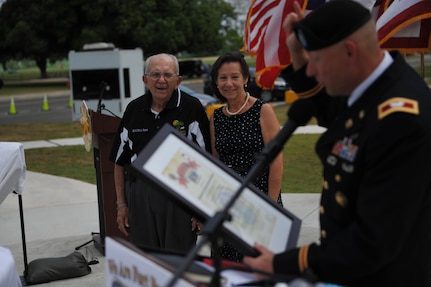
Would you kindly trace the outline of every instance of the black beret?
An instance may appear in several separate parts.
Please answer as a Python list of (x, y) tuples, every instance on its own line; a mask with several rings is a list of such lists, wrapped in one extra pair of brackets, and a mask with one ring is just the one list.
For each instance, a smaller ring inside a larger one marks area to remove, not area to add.
[(325, 48), (337, 43), (346, 38), (361, 27), (371, 19), (371, 15), (368, 9), (358, 2), (351, 0), (333, 0), (326, 3), (314, 10), (299, 22), (295, 23), (293, 27), (297, 37), (305, 49), (311, 51)]

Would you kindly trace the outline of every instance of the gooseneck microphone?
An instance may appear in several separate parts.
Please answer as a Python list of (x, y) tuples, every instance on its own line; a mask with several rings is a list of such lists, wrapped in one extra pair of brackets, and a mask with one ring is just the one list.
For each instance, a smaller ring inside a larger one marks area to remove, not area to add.
[(104, 81), (102, 81), (99, 86), (100, 88), (100, 92), (98, 102), (97, 108), (97, 112), (99, 112), (100, 113), (104, 107), (104, 105), (102, 105), (102, 101), (103, 97), (105, 91), (108, 86), (108, 84)]

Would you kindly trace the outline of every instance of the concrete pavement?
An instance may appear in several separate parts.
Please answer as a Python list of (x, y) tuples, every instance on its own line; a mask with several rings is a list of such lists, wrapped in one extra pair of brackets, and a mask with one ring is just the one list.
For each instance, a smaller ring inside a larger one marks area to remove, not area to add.
[[(97, 192), (95, 185), (67, 178), (27, 171), (22, 199), (28, 262), (40, 258), (63, 257), (75, 251), (75, 248), (91, 239), (91, 233), (99, 231)], [(10, 194), (0, 206), (0, 225), (2, 229), (0, 236), (0, 245), (11, 250), (14, 257), (18, 274), (22, 275), (24, 270), (23, 242), (21, 235), (18, 196)], [(298, 244), (307, 243), (318, 240), (319, 232), (318, 218), (319, 194), (283, 194), (283, 201), (287, 209), (303, 220)], [(79, 286), (98, 287), (105, 286), (105, 264), (104, 257), (91, 243), (78, 250), (86, 257), (88, 261), (96, 257), (100, 264), (91, 265), (92, 272), (88, 275), (82, 277), (45, 283), (37, 286), (56, 286), (75, 287)], [(82, 138), (52, 140), (28, 142), (23, 143), (25, 149), (83, 144)], [(321, 132), (322, 130), (316, 127), (309, 127), (304, 130), (298, 129), (297, 133)], [(202, 250), (201, 254), (207, 254), (208, 250)]]

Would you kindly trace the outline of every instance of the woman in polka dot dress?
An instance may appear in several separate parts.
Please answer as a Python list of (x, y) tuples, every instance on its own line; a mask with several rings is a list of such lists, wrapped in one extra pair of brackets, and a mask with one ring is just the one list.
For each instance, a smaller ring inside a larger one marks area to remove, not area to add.
[[(261, 152), (263, 148), (280, 131), (280, 125), (271, 106), (247, 93), (245, 88), (249, 78), (249, 68), (242, 54), (238, 52), (231, 52), (223, 55), (218, 58), (212, 67), (211, 76), (213, 80), (212, 86), (215, 93), (221, 102), (226, 102), (225, 106), (216, 110), (210, 120), (212, 154), (241, 176), (245, 177), (255, 162), (255, 155)], [(254, 183), (256, 187), (282, 206), (281, 193), (281, 187), (283, 167), (282, 153), (280, 153), (258, 178)], [(240, 252), (225, 240), (221, 252), (221, 258), (240, 262), (244, 256)]]

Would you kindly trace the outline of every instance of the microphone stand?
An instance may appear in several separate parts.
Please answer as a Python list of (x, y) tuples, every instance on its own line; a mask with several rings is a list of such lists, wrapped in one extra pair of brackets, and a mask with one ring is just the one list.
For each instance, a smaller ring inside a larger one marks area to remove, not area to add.
[[(190, 266), (201, 248), (211, 239), (211, 244), (215, 244), (216, 248), (220, 247), (220, 229), (225, 220), (231, 221), (231, 217), (229, 210), (240, 196), (245, 188), (269, 165), (282, 149), (286, 140), (280, 140), (280, 138), (276, 137), (265, 146), (261, 153), (255, 155), (256, 161), (257, 161), (252, 167), (238, 189), (226, 204), (222, 210), (216, 212), (214, 216), (205, 222), (202, 232), (203, 234), (201, 240), (192, 249), (188, 254), (183, 265), (178, 268), (166, 287), (173, 287), (175, 283), (185, 272)], [(214, 263), (215, 271), (213, 277), (209, 286), (216, 287), (220, 287), (221, 259), (217, 249), (215, 253)], [(296, 129), (297, 125), (293, 121), (289, 124)]]
[[(104, 253), (105, 224), (105, 221), (103, 211), (99, 207), (99, 224), (100, 232), (91, 232), (92, 239), (74, 248), (78, 250), (92, 242), (94, 242), (97, 249), (102, 253)], [(103, 196), (100, 195), (101, 191), (100, 189), (101, 183), (101, 178), (100, 155), (100, 151), (97, 147), (93, 147), (93, 159), (95, 164), (96, 172), (96, 177), (98, 193), (98, 206), (104, 206), (103, 200)], [(97, 108), (97, 112), (100, 113), (105, 106), (101, 103), (103, 98), (104, 92), (108, 84), (104, 81), (102, 81), (99, 86), (100, 88), (100, 93)], [(100, 236), (100, 244), (96, 245), (95, 236)]]
[(105, 90), (107, 85), (109, 85), (104, 81), (103, 80), (100, 84), (100, 93), (98, 101), (97, 110), (98, 113), (101, 113), (102, 109), (105, 106), (101, 104), (104, 93)]

